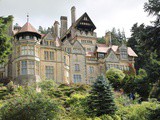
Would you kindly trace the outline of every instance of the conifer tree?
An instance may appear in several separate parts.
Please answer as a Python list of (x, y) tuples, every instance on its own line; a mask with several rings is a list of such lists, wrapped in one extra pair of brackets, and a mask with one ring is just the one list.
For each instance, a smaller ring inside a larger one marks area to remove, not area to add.
[(104, 114), (114, 114), (116, 110), (116, 106), (114, 100), (113, 94), (111, 89), (111, 85), (110, 85), (108, 80), (106, 80), (103, 76), (99, 76), (94, 84), (93, 83), (92, 90), (90, 92), (90, 96), (88, 98), (87, 104), (88, 103), (89, 114), (93, 115), (100, 116)]

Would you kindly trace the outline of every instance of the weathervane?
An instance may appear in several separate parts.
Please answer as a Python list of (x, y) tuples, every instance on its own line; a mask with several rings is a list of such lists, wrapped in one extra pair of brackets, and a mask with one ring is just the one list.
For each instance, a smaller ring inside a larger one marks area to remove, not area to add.
[(27, 22), (29, 22), (29, 14), (27, 12)]

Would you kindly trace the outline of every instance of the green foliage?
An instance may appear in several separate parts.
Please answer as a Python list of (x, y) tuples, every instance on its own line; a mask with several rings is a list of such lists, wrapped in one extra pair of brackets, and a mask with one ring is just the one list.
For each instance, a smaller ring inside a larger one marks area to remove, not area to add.
[(42, 91), (46, 91), (52, 89), (53, 88), (57, 88), (59, 86), (52, 80), (45, 80), (39, 83), (38, 84), (39, 88), (40, 87)]
[(87, 118), (87, 113), (86, 115), (87, 108), (87, 104), (86, 99), (87, 95), (83, 94), (83, 95), (79, 93), (74, 93), (76, 94), (72, 94), (71, 97), (66, 100), (66, 103), (68, 107), (66, 108), (68, 111), (68, 117), (70, 117), (70, 119), (75, 119), (80, 118), (78, 119), (83, 119)]
[(151, 108), (151, 109), (155, 109), (157, 105), (159, 106), (159, 104), (155, 103), (147, 102), (143, 102), (142, 104), (138, 104), (122, 107), (120, 107), (122, 108), (118, 110), (116, 114), (120, 116), (123, 120), (153, 120), (151, 119), (147, 119), (147, 117), (150, 113), (148, 109)]
[(147, 117), (148, 120), (160, 120), (160, 113), (159, 115), (160, 111), (160, 105), (154, 109), (152, 108), (148, 108), (149, 112), (149, 113)]
[(160, 41), (159, 42), (160, 34), (160, 21), (159, 23), (160, 9), (159, 0), (147, 0), (149, 1), (145, 3), (144, 8), (145, 11), (148, 12), (149, 15), (153, 15), (157, 17), (157, 19), (153, 22), (151, 22), (155, 24), (145, 26), (144, 24), (138, 25), (137, 23), (133, 25), (131, 32), (132, 32), (131, 38), (129, 38), (128, 43), (129, 46), (138, 54), (138, 58), (136, 59), (135, 66), (137, 70), (141, 68), (145, 70), (147, 74), (147, 76), (139, 76), (139, 74), (136, 78), (135, 82), (137, 85), (136, 91), (142, 96), (143, 96), (146, 100), (148, 96), (153, 85), (154, 84), (160, 79), (160, 51), (159, 47)]
[(120, 92), (115, 92), (115, 102), (117, 107), (120, 108), (124, 106), (128, 106), (134, 103), (134, 101), (130, 100), (128, 96), (124, 94), (118, 93)]
[(158, 80), (160, 75), (158, 73), (160, 72), (158, 72), (160, 68), (159, 62), (160, 60), (160, 51), (159, 47), (160, 41), (159, 42), (160, 34), (160, 29), (159, 24), (160, 26), (159, 18), (160, 14), (159, 13), (160, 11), (159, 0), (149, 0), (144, 6), (145, 11), (146, 11), (150, 14), (148, 15), (153, 15), (157, 16), (157, 20), (155, 20), (155, 24), (151, 26), (145, 26), (144, 24), (138, 25), (137, 23), (133, 25), (131, 32), (132, 32), (131, 38), (129, 38), (128, 43), (128, 45), (132, 47), (134, 51), (138, 54), (138, 57), (135, 64), (137, 71), (140, 67), (141, 68), (145, 69), (148, 75), (148, 78), (151, 79), (150, 82), (154, 82)]
[(106, 80), (102, 77), (104, 76), (99, 76), (96, 81), (93, 85), (89, 95), (88, 100), (89, 114), (96, 115), (96, 116), (100, 116), (104, 114), (114, 114), (116, 110), (116, 108), (113, 95), (110, 84), (109, 84), (108, 80)]
[(114, 45), (121, 45), (121, 44), (126, 42), (125, 32), (124, 31), (120, 31), (120, 29), (116, 30), (114, 27), (111, 32), (111, 37), (113, 46)]
[(15, 91), (14, 90), (14, 86), (13, 81), (11, 81), (6, 85), (8, 86), (6, 86), (8, 91), (11, 92)]
[(8, 91), (6, 87), (5, 86), (1, 86), (0, 89), (0, 99), (4, 99), (5, 96), (8, 95)]
[[(42, 84), (41, 88), (42, 92), (41, 93), (37, 92), (35, 87), (26, 87), (19, 86), (18, 88), (14, 88), (11, 95), (5, 86), (0, 86), (0, 95), (2, 90), (6, 90), (7, 94), (3, 96), (3, 100), (0, 100), (0, 119), (7, 120), (19, 120), (23, 119), (30, 120), (36, 119), (41, 120), (47, 119), (66, 120), (123, 120), (155, 120), (159, 120), (159, 112), (160, 104), (157, 102), (142, 102), (142, 104), (137, 104), (137, 100), (133, 101), (133, 100), (128, 99), (128, 96), (120, 92), (114, 92), (115, 98), (113, 101), (113, 94), (109, 84), (101, 75), (97, 80), (95, 84), (92, 87), (91, 92), (89, 95), (90, 86), (86, 85), (70, 85), (72, 86), (64, 85), (60, 85), (55, 87), (55, 84), (50, 84), (53, 81), (46, 81)], [(138, 80), (147, 76), (144, 70), (139, 70), (139, 74)], [(118, 111), (115, 111), (115, 106), (118, 106)], [(90, 112), (90, 115), (86, 114)], [(50, 85), (47, 85), (48, 82)]]
[(52, 32), (52, 27), (48, 27), (48, 29), (44, 28), (41, 26), (40, 25), (38, 31), (42, 34), (46, 34), (50, 32)]
[(0, 58), (0, 63), (5, 62), (7, 58), (11, 51), (11, 38), (9, 34), (10, 30), (9, 32), (9, 26), (10, 28), (13, 18), (13, 16), (9, 16), (7, 17), (0, 17), (0, 56), (1, 60)]
[(115, 120), (109, 115), (103, 115), (99, 117), (102, 119), (100, 120)]
[(102, 37), (97, 39), (97, 43), (104, 44), (106, 43), (105, 39), (106, 38)]
[(21, 89), (19, 92), (19, 96), (13, 98), (7, 101), (2, 105), (0, 109), (0, 113), (1, 119), (6, 120), (31, 120), (36, 119), (40, 120), (49, 119), (55, 119), (58, 117), (57, 114), (59, 109), (55, 101), (54, 101), (47, 96), (42, 95), (44, 94), (38, 93), (33, 89), (31, 88), (24, 88), (26, 89)]
[(121, 88), (121, 85), (125, 76), (124, 72), (123, 74), (123, 71), (120, 70), (115, 68), (113, 68), (109, 69), (106, 73), (106, 77), (110, 82), (115, 89), (117, 89)]
[(135, 89), (135, 88), (137, 85), (135, 83), (135, 76), (126, 74), (123, 80), (122, 87), (124, 91), (124, 92), (128, 94), (132, 92), (136, 92)]
[(138, 73), (137, 75), (126, 75), (124, 79), (123, 80), (122, 87), (125, 93), (129, 94), (130, 93), (138, 93), (143, 100), (147, 100), (149, 94), (150, 88), (151, 90), (150, 86), (147, 76), (148, 76), (145, 70), (144, 69), (140, 69), (139, 68)]
[(144, 6), (145, 11), (148, 12), (149, 15), (157, 15), (157, 17), (160, 13), (159, 14), (160, 10), (160, 1), (158, 0), (149, 0), (147, 4), (147, 1)]
[(160, 80), (158, 81), (154, 84), (153, 85), (152, 89), (149, 96), (151, 98), (156, 98), (159, 102), (160, 100)]
[(0, 88), (0, 100), (5, 100), (9, 98), (14, 95), (15, 90), (15, 86), (11, 80), (5, 87), (2, 83), (1, 85)]

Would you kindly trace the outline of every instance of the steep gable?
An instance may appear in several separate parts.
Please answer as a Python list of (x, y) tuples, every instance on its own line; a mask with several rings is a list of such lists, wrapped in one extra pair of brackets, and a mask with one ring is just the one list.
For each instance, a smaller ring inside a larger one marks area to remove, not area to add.
[(87, 13), (85, 13), (76, 21), (75, 26), (77, 29), (87, 31), (93, 31), (97, 28), (96, 27), (90, 18)]
[(106, 61), (109, 62), (117, 62), (115, 63), (119, 62), (119, 60), (113, 50), (110, 50), (110, 51), (107, 57), (106, 56)]
[(63, 43), (64, 48), (65, 47), (69, 47), (72, 46), (70, 42), (67, 40), (66, 39)]
[(80, 43), (79, 41), (75, 41), (73, 44), (73, 53), (78, 53), (85, 54), (85, 51), (83, 47)]
[(49, 33), (46, 34), (44, 38), (46, 40), (53, 40), (55, 38), (51, 35), (53, 34), (49, 32)]

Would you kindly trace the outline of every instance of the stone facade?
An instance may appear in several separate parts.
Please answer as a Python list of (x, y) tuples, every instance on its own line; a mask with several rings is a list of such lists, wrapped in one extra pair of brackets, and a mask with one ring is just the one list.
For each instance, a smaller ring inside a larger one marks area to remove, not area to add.
[(12, 41), (13, 47), (13, 51), (9, 58), (8, 63), (0, 66), (0, 78), (4, 78), (9, 77), (17, 84), (25, 84), (29, 85), (33, 82), (38, 82), (42, 80), (49, 79), (53, 79), (55, 82), (60, 83), (73, 84), (71, 83), (90, 84), (96, 79), (98, 75), (105, 74), (106, 70), (107, 70), (113, 67), (123, 70), (129, 70), (129, 65), (134, 66), (134, 58), (137, 56), (131, 48), (127, 47), (123, 44), (120, 46), (110, 45), (110, 37), (106, 35), (106, 44), (97, 44), (97, 36), (94, 31), (96, 28), (94, 24), (86, 12), (80, 18), (76, 20), (76, 8), (72, 6), (71, 11), (71, 18), (72, 24), (68, 30), (67, 25), (67, 16), (61, 16), (60, 21), (61, 25), (59, 29), (59, 22), (55, 21), (52, 31), (44, 35), (40, 34), (36, 30), (28, 21), (23, 27), (15, 26), (13, 30), (13, 35), (14, 39)]

